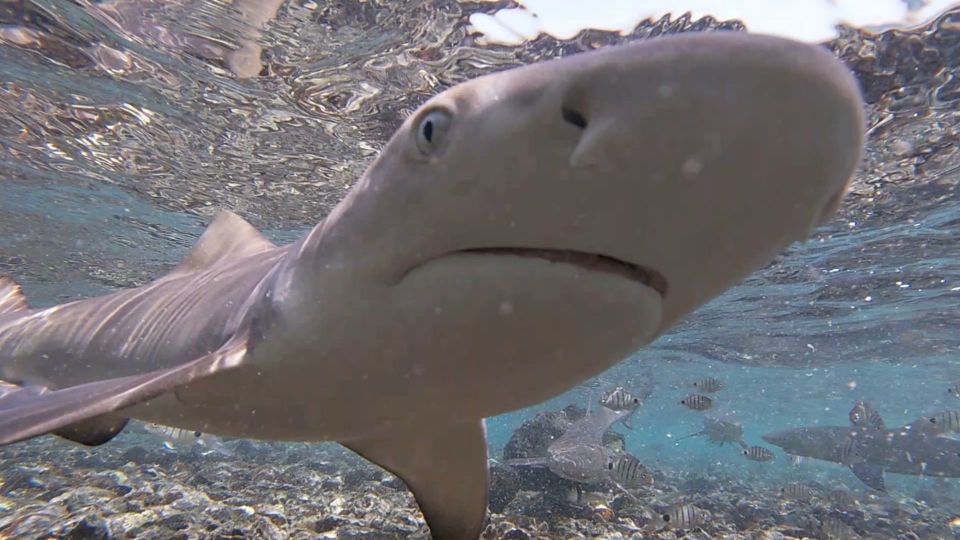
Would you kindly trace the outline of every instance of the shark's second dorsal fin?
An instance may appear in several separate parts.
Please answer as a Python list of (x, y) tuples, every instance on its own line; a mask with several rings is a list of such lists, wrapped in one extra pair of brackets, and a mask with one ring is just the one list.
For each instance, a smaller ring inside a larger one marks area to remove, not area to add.
[(231, 211), (224, 210), (220, 212), (204, 232), (194, 247), (185, 259), (172, 273), (181, 273), (195, 271), (207, 268), (225, 259), (247, 256), (273, 248), (275, 245), (264, 237), (259, 231), (243, 219)]
[(7, 313), (29, 309), (26, 299), (17, 283), (8, 278), (0, 277), (0, 315)]

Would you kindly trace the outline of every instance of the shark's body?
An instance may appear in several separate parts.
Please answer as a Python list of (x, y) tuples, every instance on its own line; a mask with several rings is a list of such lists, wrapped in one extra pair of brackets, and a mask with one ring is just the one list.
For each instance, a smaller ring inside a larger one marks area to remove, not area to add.
[[(884, 490), (883, 473), (887, 472), (907, 475), (945, 477), (960, 477), (960, 441), (936, 435), (919, 428), (915, 422), (902, 427), (891, 429), (874, 429), (869, 427), (823, 426), (805, 427), (770, 433), (763, 436), (764, 440), (781, 448), (789, 454), (823, 460), (848, 465), (859, 479), (874, 489)], [(857, 459), (853, 460), (843, 454), (845, 445), (856, 453)]]
[(711, 443), (720, 446), (737, 443), (743, 450), (749, 447), (743, 439), (743, 428), (741, 424), (717, 418), (707, 416), (702, 419), (703, 427), (701, 431), (678, 438), (676, 442), (693, 437), (706, 436)]
[(848, 71), (825, 50), (771, 37), (716, 33), (667, 37), (520, 68), (472, 80), (437, 95), (409, 117), (355, 187), (325, 220), (292, 246), (274, 246), (234, 214), (223, 213), (208, 229), (186, 261), (172, 273), (142, 287), (41, 310), (27, 309), (17, 286), (0, 279), (0, 379), (8, 383), (0, 400), (0, 445), (52, 432), (89, 444), (103, 443), (118, 432), (128, 417), (220, 435), (274, 439), (339, 441), (402, 477), (414, 493), (436, 538), (467, 538), (479, 535), (486, 504), (486, 447), (482, 418), (539, 403), (610, 367), (671, 327), (682, 317), (764, 265), (790, 243), (804, 238), (836, 210), (861, 155), (863, 122), (860, 92)]

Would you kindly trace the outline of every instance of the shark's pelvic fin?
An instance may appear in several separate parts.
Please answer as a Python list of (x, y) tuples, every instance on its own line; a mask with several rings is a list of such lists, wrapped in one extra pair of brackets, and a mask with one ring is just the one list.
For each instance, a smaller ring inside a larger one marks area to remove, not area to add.
[(4, 277), (0, 277), (0, 315), (17, 311), (29, 309), (26, 299), (19, 285), (11, 279)]
[(129, 418), (115, 414), (103, 414), (65, 427), (52, 433), (63, 438), (87, 446), (99, 446), (109, 441), (119, 434), (128, 423)]
[(872, 488), (881, 491), (885, 491), (884, 477), (883, 479), (884, 470), (882, 466), (870, 463), (865, 461), (852, 464), (850, 467), (854, 474), (863, 482)]
[(482, 420), (461, 423), (429, 434), (407, 434), (395, 437), (382, 437), (351, 441), (343, 444), (367, 459), (395, 474), (403, 480), (414, 495), (435, 540), (459, 540), (480, 537), (486, 515), (488, 490), (487, 449), (484, 424)]
[(173, 274), (189, 272), (204, 269), (228, 258), (237, 258), (251, 255), (276, 247), (273, 243), (268, 240), (254, 227), (237, 215), (229, 211), (225, 210), (220, 212), (201, 236), (197, 243), (188, 255), (173, 272)]
[(110, 427), (110, 413), (148, 400), (179, 386), (240, 364), (248, 351), (246, 333), (233, 338), (218, 350), (194, 360), (178, 366), (146, 373), (87, 383), (55, 390), (41, 389), (4, 384), (0, 390), (0, 446), (53, 432), (72, 440), (96, 442), (110, 430), (86, 433), (71, 433), (74, 429)]
[[(110, 414), (104, 414), (65, 427), (53, 432), (57, 435), (68, 440), (88, 446), (96, 446), (106, 443), (121, 432), (126, 425), (129, 419), (120, 415)], [(0, 409), (15, 408), (18, 403), (27, 404), (41, 396), (48, 389), (36, 387), (24, 387), (4, 381), (0, 381)]]

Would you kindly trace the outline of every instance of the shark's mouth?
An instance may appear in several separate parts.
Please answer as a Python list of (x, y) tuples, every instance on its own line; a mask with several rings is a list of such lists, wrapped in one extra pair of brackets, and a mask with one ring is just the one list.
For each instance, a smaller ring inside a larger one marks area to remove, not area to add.
[(601, 272), (617, 275), (640, 283), (657, 291), (664, 298), (668, 290), (667, 282), (664, 276), (653, 269), (604, 255), (571, 250), (532, 248), (502, 247), (500, 248), (478, 248), (461, 250), (456, 253), (471, 253), (487, 255), (504, 255), (520, 257), (533, 257), (580, 267), (593, 272)]

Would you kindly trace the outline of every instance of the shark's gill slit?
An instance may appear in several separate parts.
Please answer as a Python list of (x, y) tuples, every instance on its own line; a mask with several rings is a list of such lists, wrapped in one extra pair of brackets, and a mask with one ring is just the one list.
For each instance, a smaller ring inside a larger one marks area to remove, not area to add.
[(564, 120), (569, 123), (579, 128), (584, 129), (587, 127), (587, 121), (582, 114), (570, 108), (564, 107), (561, 111)]

